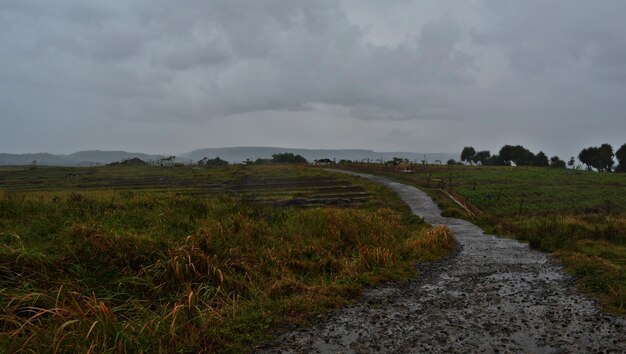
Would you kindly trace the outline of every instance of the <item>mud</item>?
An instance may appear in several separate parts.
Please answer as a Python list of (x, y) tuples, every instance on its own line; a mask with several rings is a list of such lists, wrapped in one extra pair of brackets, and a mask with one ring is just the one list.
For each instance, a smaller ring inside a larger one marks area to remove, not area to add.
[(433, 225), (443, 224), (450, 228), (459, 244), (457, 253), (442, 262), (418, 265), (419, 276), (406, 282), (389, 284), (367, 291), (362, 299), (321, 319), (319, 323), (310, 328), (295, 329), (281, 335), (277, 340), (264, 346), (260, 351), (270, 353), (376, 353), (485, 352), (490, 353), (511, 352), (552, 353), (585, 352), (626, 353), (626, 321), (624, 317), (605, 314), (598, 310), (596, 303), (577, 291), (573, 280), (549, 255), (532, 250), (525, 244), (484, 234), (481, 229), (464, 220), (442, 217), (436, 204), (423, 191), (384, 178), (358, 174), (384, 184), (398, 193), (414, 212)]

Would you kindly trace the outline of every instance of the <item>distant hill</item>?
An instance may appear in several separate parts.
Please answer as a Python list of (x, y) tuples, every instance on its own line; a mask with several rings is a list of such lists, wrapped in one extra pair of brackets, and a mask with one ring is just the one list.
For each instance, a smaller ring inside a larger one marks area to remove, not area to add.
[[(360, 161), (365, 160), (375, 161), (382, 159), (386, 161), (396, 157), (404, 158), (419, 162), (425, 159), (430, 163), (440, 160), (444, 163), (451, 158), (458, 160), (459, 154), (435, 153), (388, 152), (379, 152), (363, 149), (309, 149), (266, 147), (232, 147), (228, 148), (209, 148), (196, 150), (176, 156), (176, 161), (185, 163), (198, 161), (205, 157), (212, 159), (218, 157), (231, 163), (239, 163), (248, 159), (255, 160), (259, 158), (267, 159), (271, 158), (272, 154), (289, 152), (301, 155), (311, 162), (317, 159), (329, 158), (338, 161), (343, 159)], [(35, 159), (38, 165), (73, 166), (88, 166), (100, 164), (104, 164), (137, 158), (144, 161), (157, 160), (166, 155), (156, 155), (118, 151), (107, 151), (93, 150), (91, 151), (81, 151), (67, 155), (58, 155), (47, 153), (19, 154), (12, 154), (0, 153), (0, 165), (30, 165)]]
[(92, 151), (82, 151), (67, 155), (58, 155), (46, 153), (20, 154), (12, 154), (0, 153), (0, 165), (30, 165), (34, 160), (39, 165), (73, 166), (82, 165), (87, 166), (99, 164), (107, 164), (113, 162), (136, 158), (146, 161), (159, 159), (162, 155), (152, 155), (140, 153), (134, 153), (122, 151), (104, 151), (94, 150)]
[(247, 159), (255, 160), (258, 158), (271, 158), (271, 154), (289, 152), (301, 155), (311, 162), (317, 159), (328, 158), (338, 161), (342, 159), (359, 161), (368, 159), (372, 161), (382, 159), (386, 161), (396, 157), (404, 158), (418, 162), (425, 159), (431, 163), (439, 159), (444, 163), (450, 159), (459, 159), (459, 154), (437, 153), (388, 152), (377, 152), (372, 150), (360, 149), (308, 149), (265, 147), (232, 147), (230, 148), (209, 148), (196, 150), (179, 156), (179, 159), (196, 161), (205, 157), (212, 158), (219, 157), (230, 162), (241, 162)]

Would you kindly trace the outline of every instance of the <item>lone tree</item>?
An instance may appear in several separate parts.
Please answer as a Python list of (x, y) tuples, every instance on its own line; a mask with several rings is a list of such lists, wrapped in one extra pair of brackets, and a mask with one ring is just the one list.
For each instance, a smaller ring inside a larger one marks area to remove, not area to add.
[(570, 168), (574, 168), (575, 162), (575, 158), (573, 155), (568, 162), (567, 164)]
[(594, 161), (595, 151), (593, 150), (598, 148), (589, 147), (591, 148), (585, 148), (581, 150), (578, 156), (579, 160), (584, 164), (586, 165), (587, 169), (588, 170), (592, 170), (593, 165), (595, 164)]
[(473, 160), (472, 160), (476, 153), (475, 149), (472, 147), (464, 147), (461, 154), (461, 161), (466, 162), (464, 163), (469, 163), (471, 164)]
[(626, 143), (625, 143), (615, 152), (615, 156), (618, 160), (619, 164), (616, 169), (616, 172), (626, 172)]
[(592, 170), (594, 168), (602, 172), (611, 172), (614, 163), (613, 156), (614, 158), (613, 150), (611, 145), (606, 143), (598, 147), (591, 147), (583, 149), (579, 154), (579, 160), (586, 165), (588, 170)]

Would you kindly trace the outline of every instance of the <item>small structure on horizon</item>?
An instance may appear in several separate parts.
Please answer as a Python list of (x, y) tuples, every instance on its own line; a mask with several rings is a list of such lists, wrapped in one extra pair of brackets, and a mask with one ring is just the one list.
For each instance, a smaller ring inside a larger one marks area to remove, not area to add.
[(325, 158), (323, 159), (314, 160), (315, 165), (328, 165), (336, 163), (334, 161), (327, 158)]

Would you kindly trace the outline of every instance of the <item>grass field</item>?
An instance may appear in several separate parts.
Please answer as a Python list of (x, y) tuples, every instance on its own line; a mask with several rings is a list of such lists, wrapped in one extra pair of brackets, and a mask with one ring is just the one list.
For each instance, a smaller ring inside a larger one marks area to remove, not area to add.
[(446, 228), (431, 228), (418, 219), (391, 191), (371, 182), (306, 167), (270, 166), (210, 168), (117, 166), (92, 168), (5, 167), (0, 169), (0, 352), (28, 351), (37, 352), (245, 352), (267, 337), (274, 328), (292, 323), (302, 323), (313, 315), (356, 298), (363, 287), (385, 280), (400, 279), (414, 273), (413, 263), (442, 257), (455, 245)]
[(626, 313), (626, 174), (610, 173), (599, 173), (587, 171), (530, 167), (445, 166), (429, 165), (389, 166), (377, 164), (349, 164), (342, 167), (353, 170), (387, 175), (422, 188), (435, 198), (442, 208), (444, 215), (470, 218), (465, 211), (449, 199), (441, 190), (442, 183), (456, 191), (484, 213), (474, 221), (488, 232), (529, 242), (531, 247), (555, 254), (573, 274), (577, 275), (582, 288), (597, 297), (608, 311)]

